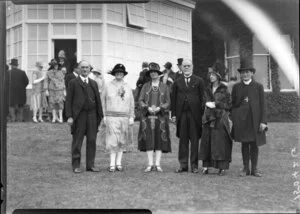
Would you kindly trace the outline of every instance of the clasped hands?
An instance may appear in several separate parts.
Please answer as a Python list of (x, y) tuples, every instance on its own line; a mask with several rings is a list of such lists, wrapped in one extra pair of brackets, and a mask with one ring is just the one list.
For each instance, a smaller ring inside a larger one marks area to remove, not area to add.
[(209, 108), (215, 108), (216, 106), (215, 107), (215, 102), (206, 102), (206, 104), (205, 105)]
[(153, 107), (148, 107), (148, 112), (151, 114), (155, 114), (161, 110), (161, 108), (160, 107), (152, 106)]

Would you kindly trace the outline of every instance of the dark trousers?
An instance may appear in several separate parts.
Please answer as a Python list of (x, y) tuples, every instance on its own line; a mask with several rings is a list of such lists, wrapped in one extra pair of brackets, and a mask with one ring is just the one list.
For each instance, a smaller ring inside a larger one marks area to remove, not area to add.
[(197, 129), (198, 129), (197, 125), (190, 111), (187, 111), (182, 113), (180, 120), (180, 132), (179, 149), (178, 156), (181, 167), (182, 168), (188, 168), (189, 150), (189, 141), (191, 141), (190, 164), (192, 169), (197, 168), (198, 168), (198, 160), (199, 138), (197, 133), (198, 133)]
[(17, 121), (20, 122), (24, 121), (23, 115), (24, 109), (24, 105), (15, 105), (13, 106), (9, 106), (9, 112), (10, 120), (13, 122)]
[(255, 142), (242, 142), (242, 146), (241, 148), (243, 161), (244, 169), (246, 172), (250, 172), (249, 163), (249, 158), (251, 161), (251, 173), (256, 172), (257, 168), (258, 159), (259, 149)]
[(96, 150), (96, 142), (97, 128), (98, 130), (97, 123), (97, 117), (96, 112), (95, 110), (91, 111), (88, 111), (82, 110), (74, 122), (72, 129), (73, 129), (72, 152), (72, 164), (73, 170), (80, 167), (81, 155), (81, 149), (84, 137), (86, 134), (86, 168), (89, 169), (93, 167), (94, 167), (94, 163)]

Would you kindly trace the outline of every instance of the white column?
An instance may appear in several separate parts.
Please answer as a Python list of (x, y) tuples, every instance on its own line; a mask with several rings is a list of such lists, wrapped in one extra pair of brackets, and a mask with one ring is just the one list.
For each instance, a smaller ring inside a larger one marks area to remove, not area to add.
[(102, 45), (101, 55), (102, 59), (101, 62), (102, 60), (101, 68), (102, 72), (106, 73), (107, 69), (106, 61), (107, 51), (107, 4), (103, 4), (102, 7), (102, 33), (101, 37)]

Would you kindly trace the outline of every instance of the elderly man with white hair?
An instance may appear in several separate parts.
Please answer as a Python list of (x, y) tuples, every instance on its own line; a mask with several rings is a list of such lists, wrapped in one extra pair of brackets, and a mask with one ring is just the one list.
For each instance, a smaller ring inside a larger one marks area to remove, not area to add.
[[(188, 59), (184, 59), (182, 63), (183, 75), (174, 82), (171, 103), (171, 113), (173, 122), (176, 122), (177, 128), (177, 132), (176, 134), (179, 139), (179, 149), (178, 158), (180, 163), (180, 167), (174, 172), (180, 173), (188, 171), (189, 153), (191, 153), (190, 157), (190, 165), (192, 173), (198, 173), (198, 156), (199, 140), (201, 135), (202, 119), (203, 111), (204, 107), (203, 103), (204, 89), (204, 83), (203, 79), (193, 74), (193, 66), (192, 61)], [(189, 150), (189, 140), (191, 143), (191, 152)]]
[(71, 133), (73, 137), (72, 144), (72, 167), (74, 173), (78, 173), (82, 172), (80, 167), (81, 155), (81, 149), (84, 136), (86, 136), (86, 171), (98, 172), (99, 171), (94, 165), (96, 149), (96, 139), (98, 128), (103, 117), (102, 107), (97, 84), (95, 81), (88, 77), (91, 69), (89, 62), (82, 60), (84, 61), (79, 62), (80, 76), (77, 78), (71, 80), (68, 85), (66, 103), (66, 117), (68, 118), (68, 122), (71, 126)]

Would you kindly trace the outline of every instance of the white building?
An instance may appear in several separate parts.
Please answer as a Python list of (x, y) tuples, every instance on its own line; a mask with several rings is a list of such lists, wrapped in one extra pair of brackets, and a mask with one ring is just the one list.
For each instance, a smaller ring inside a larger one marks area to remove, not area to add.
[[(84, 59), (90, 61), (92, 66), (101, 68), (106, 73), (117, 63), (123, 63), (129, 73), (125, 78), (134, 89), (143, 61), (156, 61), (162, 66), (167, 61), (173, 62), (173, 71), (177, 71), (177, 58), (183, 57), (192, 58), (192, 34), (191, 27), (192, 11), (195, 6), (195, 0), (152, 0), (148, 3), (140, 4), (89, 4), (25, 5), (15, 5), (8, 0), (7, 5), (7, 60), (18, 58), (21, 68), (26, 71), (30, 80), (36, 60), (47, 63), (57, 55), (58, 50), (65, 49), (68, 58), (77, 50), (78, 61)], [(104, 78), (111, 78), (109, 74)]]

